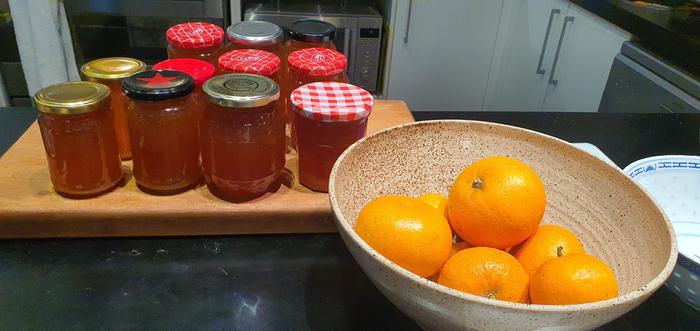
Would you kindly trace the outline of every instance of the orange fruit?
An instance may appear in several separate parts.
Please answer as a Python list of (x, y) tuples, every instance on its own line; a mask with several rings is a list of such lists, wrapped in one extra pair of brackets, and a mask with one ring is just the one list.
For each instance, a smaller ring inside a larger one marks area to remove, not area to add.
[(428, 193), (418, 197), (418, 199), (430, 205), (447, 218), (446, 208), (447, 202), (447, 198), (441, 194), (435, 193)]
[(474, 246), (483, 246), (504, 249), (521, 243), (536, 231), (544, 214), (546, 199), (544, 187), (537, 173), (524, 163), (507, 157), (489, 157), (472, 163), (461, 172), (452, 186), (448, 199), (447, 207), (448, 219), (454, 231), (465, 241)]
[(531, 279), (530, 292), (532, 303), (537, 304), (544, 304), (557, 305), (589, 303), (608, 299), (618, 296), (618, 284), (612, 269), (595, 257), (583, 254), (574, 254), (563, 257), (551, 259), (543, 263)]
[(457, 253), (448, 260), (443, 267), (438, 279), (439, 284), (468, 293), (493, 299), (524, 303), (528, 302), (528, 275), (516, 259), (504, 251), (487, 247), (478, 247), (465, 249)]
[(585, 249), (575, 234), (563, 227), (555, 225), (541, 225), (531, 237), (521, 244), (513, 248), (510, 252), (522, 265), (530, 277), (535, 273), (542, 263), (552, 258), (561, 257), (573, 254), (585, 254)]
[(361, 210), (355, 225), (355, 229), (358, 235), (374, 249), (388, 259), (402, 267), (422, 277), (427, 277), (437, 273), (448, 258), (452, 243), (451, 231), (447, 219), (434, 208), (424, 202), (414, 198), (403, 196), (384, 196), (370, 202)]

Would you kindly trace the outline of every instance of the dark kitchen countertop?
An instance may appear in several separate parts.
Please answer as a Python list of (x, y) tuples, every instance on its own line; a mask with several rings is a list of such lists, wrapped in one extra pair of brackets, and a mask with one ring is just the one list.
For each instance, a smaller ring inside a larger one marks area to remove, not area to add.
[[(231, 236), (209, 237), (16, 240), (0, 240), (0, 329), (60, 329), (83, 330), (107, 329), (186, 330), (202, 329), (211, 330), (298, 330), (420, 330), (413, 322), (391, 305), (374, 287), (351, 257), (337, 234), (317, 235)], [(418, 120), (442, 118), (479, 119), (513, 124), (541, 131), (575, 142), (591, 142), (598, 146), (620, 166), (647, 155), (672, 153), (699, 154), (700, 114), (638, 114), (496, 113), (414, 113)], [(662, 329), (667, 330), (700, 329), (700, 313), (682, 303), (672, 292), (663, 287), (646, 302), (628, 314), (602, 328), (606, 330)], [(0, 155), (35, 118), (33, 109), (0, 109)]]
[(633, 34), (638, 44), (662, 58), (688, 72), (696, 77), (700, 77), (700, 26), (700, 11), (693, 14), (681, 7), (674, 9), (669, 18), (655, 19), (640, 13), (644, 10), (622, 2), (624, 0), (569, 0), (575, 4)]

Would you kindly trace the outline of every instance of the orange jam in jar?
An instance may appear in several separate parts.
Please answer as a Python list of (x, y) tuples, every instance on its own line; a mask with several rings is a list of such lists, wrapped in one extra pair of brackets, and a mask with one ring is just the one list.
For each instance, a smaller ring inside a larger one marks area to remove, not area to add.
[(114, 128), (114, 119), (110, 106), (110, 91), (107, 86), (92, 82), (71, 82), (52, 85), (38, 91), (33, 99), (39, 112), (38, 121), (46, 153), (51, 181), (57, 193), (70, 198), (86, 198), (96, 196), (114, 188), (122, 178), (122, 171), (116, 134)]
[(216, 66), (218, 57), (225, 49), (224, 40), (224, 32), (222, 28), (214, 24), (203, 22), (188, 22), (171, 26), (166, 32), (166, 38), (168, 42), (167, 52), (169, 59), (178, 58), (195, 58), (203, 60)]
[(299, 162), (299, 179), (301, 184), (315, 191), (327, 192), (330, 173), (335, 162), (345, 149), (365, 135), (366, 131), (367, 119), (373, 108), (373, 98), (371, 94), (362, 88), (349, 84), (333, 82), (318, 82), (305, 85), (293, 91), (290, 99), (293, 106), (294, 116), (292, 124), (297, 133), (297, 151)]
[(122, 160), (127, 160), (131, 158), (131, 155), (125, 109), (126, 110), (127, 99), (121, 88), (121, 83), (123, 79), (139, 72), (146, 70), (146, 64), (139, 60), (131, 58), (121, 57), (112, 57), (94, 60), (85, 64), (81, 68), (81, 73), (85, 80), (101, 83), (109, 87), (111, 94), (111, 102), (110, 106), (114, 117), (114, 123), (119, 145), (119, 153)]
[(213, 78), (205, 83), (203, 88), (209, 100), (200, 125), (201, 153), (205, 178), (210, 192), (221, 199), (235, 202), (248, 200), (261, 196), (279, 186), (278, 178), (284, 167), (285, 161), (285, 122), (283, 114), (277, 110), (277, 101), (279, 97), (279, 87), (273, 80), (259, 75), (243, 74), (224, 74)]
[(195, 84), (195, 88), (192, 92), (192, 97), (197, 106), (198, 118), (201, 118), (205, 104), (204, 95), (202, 91), (202, 85), (208, 80), (213, 77), (216, 71), (215, 66), (205, 61), (191, 58), (176, 58), (162, 61), (156, 64), (151, 68), (154, 70), (173, 70), (182, 72), (187, 74), (193, 78)]
[(138, 186), (145, 192), (158, 195), (176, 194), (196, 186), (201, 176), (197, 127), (198, 116), (195, 103), (191, 95), (194, 85), (192, 77), (179, 71), (165, 70), (148, 70), (124, 79), (123, 84), (124, 93), (130, 98), (127, 110), (127, 118), (129, 126), (133, 159), (133, 173)]
[(308, 48), (326, 48), (336, 50), (334, 43), (334, 40), (336, 32), (336, 27), (330, 23), (318, 20), (305, 19), (294, 22), (289, 28), (289, 39), (287, 43), (287, 51), (291, 53), (297, 50)]

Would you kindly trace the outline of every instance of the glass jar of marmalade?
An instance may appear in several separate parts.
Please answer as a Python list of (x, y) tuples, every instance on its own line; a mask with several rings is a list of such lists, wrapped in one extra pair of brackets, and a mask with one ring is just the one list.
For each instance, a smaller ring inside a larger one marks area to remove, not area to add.
[(208, 80), (213, 77), (216, 71), (215, 66), (205, 61), (191, 58), (176, 58), (162, 61), (156, 64), (151, 68), (154, 70), (173, 70), (182, 72), (187, 74), (193, 78), (195, 86), (194, 90), (192, 92), (192, 97), (197, 105), (198, 118), (201, 118), (205, 104), (204, 95), (202, 91), (202, 85)]
[(203, 22), (187, 22), (170, 27), (166, 32), (166, 38), (168, 42), (167, 52), (169, 59), (176, 58), (195, 58), (203, 60), (216, 66), (218, 57), (225, 49), (224, 40), (224, 32), (222, 28), (214, 24)]
[(114, 128), (114, 119), (110, 105), (110, 89), (102, 84), (91, 82), (71, 82), (52, 85), (38, 91), (33, 99), (39, 112), (38, 121), (46, 153), (51, 181), (57, 193), (70, 198), (85, 198), (92, 197), (113, 189), (122, 180), (122, 171), (116, 134)]
[(289, 39), (287, 43), (287, 51), (291, 53), (297, 50), (308, 48), (326, 48), (336, 50), (334, 43), (336, 28), (335, 26), (327, 22), (316, 20), (304, 19), (294, 22), (289, 28)]
[(210, 192), (221, 199), (235, 202), (248, 200), (261, 196), (279, 186), (278, 178), (285, 165), (285, 122), (283, 114), (276, 110), (279, 91), (278, 85), (272, 80), (263, 76), (247, 74), (224, 74), (213, 78), (205, 83), (204, 89), (209, 101), (204, 113), (200, 128), (202, 162), (206, 181)]
[(127, 160), (131, 158), (131, 154), (125, 110), (126, 108), (127, 99), (121, 88), (121, 81), (125, 78), (142, 71), (146, 70), (146, 64), (139, 60), (131, 58), (121, 57), (111, 57), (94, 60), (85, 64), (81, 68), (81, 72), (85, 80), (101, 83), (108, 86), (111, 92), (111, 107), (114, 118), (115, 129), (119, 146), (120, 156), (123, 160)]
[(299, 160), (299, 178), (301, 184), (315, 191), (327, 192), (330, 173), (335, 162), (345, 149), (365, 135), (366, 131), (367, 119), (373, 108), (373, 98), (371, 94), (362, 88), (350, 84), (331, 82), (318, 82), (305, 85), (293, 91), (290, 99), (294, 110), (293, 126), (297, 133), (297, 152)]
[(145, 192), (158, 195), (176, 194), (188, 190), (197, 184), (201, 176), (197, 127), (198, 114), (191, 93), (194, 88), (194, 82), (191, 76), (178, 71), (166, 70), (148, 70), (124, 79), (122, 84), (125, 93), (130, 99), (127, 110), (127, 115), (133, 159), (133, 173), (138, 186)]

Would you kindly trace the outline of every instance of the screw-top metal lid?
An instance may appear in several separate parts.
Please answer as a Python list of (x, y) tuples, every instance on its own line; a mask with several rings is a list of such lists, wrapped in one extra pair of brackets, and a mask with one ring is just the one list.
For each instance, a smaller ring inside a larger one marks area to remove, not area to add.
[(126, 57), (110, 57), (108, 58), (96, 59), (85, 64), (81, 67), (81, 71), (87, 80), (100, 79), (121, 79), (142, 71), (146, 70), (146, 64), (139, 60)]
[(223, 107), (238, 108), (247, 108), (264, 106), (278, 99), (280, 94), (279, 87), (274, 81), (266, 77), (250, 74), (223, 74), (215, 77), (207, 81), (203, 86), (203, 90), (207, 95), (209, 101)]
[(329, 23), (323, 21), (315, 20), (305, 19), (294, 22), (289, 29), (289, 36), (293, 39), (304, 42), (313, 42), (317, 43), (334, 40), (336, 31), (336, 27)]
[(227, 52), (221, 55), (218, 60), (219, 69), (223, 72), (242, 73), (247, 73), (261, 75), (267, 77), (269, 77), (279, 71), (281, 64), (280, 58), (272, 53), (266, 51), (255, 49), (239, 49)]
[(65, 115), (70, 115), (90, 112), (96, 109), (98, 104), (110, 96), (110, 91), (108, 87), (100, 83), (80, 81), (82, 82), (71, 82), (55, 84), (44, 88), (40, 90), (35, 94), (34, 99), (35, 105), (38, 111), (46, 113)]
[(125, 94), (130, 98), (142, 100), (161, 100), (172, 99), (184, 96), (190, 93), (194, 88), (194, 81), (192, 77), (180, 71), (168, 70), (149, 70), (131, 76), (126, 78), (122, 81), (122, 87)]
[(170, 27), (166, 32), (166, 38), (169, 44), (179, 48), (192, 49), (215, 46), (221, 44), (224, 38), (224, 30), (217, 25), (205, 22), (187, 22)]
[(264, 46), (274, 44), (282, 41), (283, 38), (282, 29), (278, 26), (272, 23), (263, 21), (242, 21), (227, 27), (227, 35), (230, 41), (236, 44), (251, 46)]

